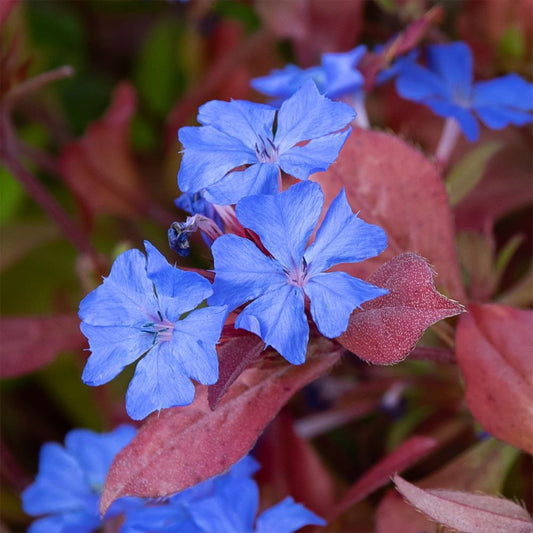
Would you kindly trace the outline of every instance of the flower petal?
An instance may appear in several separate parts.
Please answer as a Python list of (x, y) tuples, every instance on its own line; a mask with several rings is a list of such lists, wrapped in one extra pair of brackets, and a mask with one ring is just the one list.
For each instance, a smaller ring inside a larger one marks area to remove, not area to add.
[[(274, 142), (278, 148), (280, 155), (295, 145), (300, 142), (317, 138), (342, 130), (355, 118), (355, 112), (349, 105), (339, 102), (334, 102), (320, 94), (314, 82), (309, 79), (301, 88), (282, 104), (277, 117), (278, 126), (275, 137)], [(333, 155), (332, 162), (337, 157)]]
[(433, 112), (440, 116), (447, 117), (451, 117), (457, 120), (464, 134), (468, 141), (473, 142), (477, 140), (479, 136), (479, 125), (474, 117), (473, 113), (469, 110), (449, 102), (441, 101), (428, 101), (427, 105), (431, 108)]
[(352, 130), (349, 127), (347, 130), (309, 141), (305, 146), (294, 146), (282, 154), (279, 159), (279, 164), (285, 173), (304, 181), (313, 173), (326, 170), (335, 160)]
[(282, 69), (275, 69), (271, 71), (269, 75), (251, 79), (251, 86), (256, 90), (268, 96), (276, 97), (285, 99), (289, 97), (301, 87), (306, 81), (310, 79), (314, 80), (319, 89), (324, 86), (325, 76), (322, 67), (313, 67), (306, 69), (302, 69), (293, 64), (289, 64)]
[(195, 387), (189, 378), (184, 374), (182, 365), (173, 354), (173, 343), (163, 342), (154, 347), (147, 355), (140, 360), (136, 367), (135, 372), (126, 393), (126, 409), (130, 417), (135, 420), (141, 420), (154, 411), (158, 411), (162, 409), (177, 406), (189, 405), (194, 400)]
[(429, 97), (446, 99), (447, 93), (439, 77), (430, 71), (415, 64), (406, 64), (400, 72), (396, 80), (396, 90), (403, 98), (419, 102), (423, 101)]
[(469, 47), (464, 42), (456, 42), (448, 44), (428, 46), (427, 51), (429, 68), (438, 75), (444, 83), (451, 97), (454, 93), (458, 92), (464, 96), (470, 96), (472, 88), (472, 55)]
[(368, 49), (365, 45), (360, 45), (350, 51), (342, 53), (326, 53), (322, 55), (322, 65), (327, 78), (326, 95), (330, 98), (337, 98), (346, 94), (360, 90), (364, 82), (364, 78), (360, 72), (355, 68)]
[(165, 317), (172, 322), (176, 322), (182, 314), (195, 308), (213, 292), (212, 287), (208, 280), (194, 272), (184, 271), (170, 265), (162, 254), (148, 241), (144, 241), (145, 248), (147, 253), (147, 274), (154, 284), (156, 289), (160, 309)]
[(223, 133), (237, 139), (250, 149), (254, 150), (260, 136), (264, 139), (272, 138), (273, 133), (272, 129), (276, 113), (276, 109), (268, 105), (239, 100), (227, 101), (210, 101), (200, 107), (197, 119), (202, 124), (211, 126)]
[(312, 316), (321, 334), (329, 338), (334, 338), (346, 331), (351, 313), (363, 303), (382, 295), (388, 294), (389, 290), (380, 288), (353, 277), (344, 272), (331, 272), (318, 274), (312, 277), (304, 287), (304, 290), (311, 302), (310, 308)]
[(211, 126), (185, 127), (179, 130), (179, 139), (184, 147), (183, 156), (178, 174), (178, 185), (181, 191), (193, 193), (197, 192), (220, 180), (226, 173), (241, 165), (257, 163), (257, 156), (253, 147), (246, 146), (242, 140), (226, 134)]
[(262, 243), (273, 256), (287, 269), (292, 269), (299, 266), (308, 240), (318, 221), (323, 203), (323, 194), (319, 185), (312, 182), (303, 182), (295, 185), (280, 194), (267, 196), (263, 195), (244, 198), (236, 205), (236, 215), (243, 226), (249, 228), (259, 235)]
[(237, 318), (234, 327), (245, 329), (261, 337), (266, 344), (271, 346), (290, 363), (297, 365), (304, 363), (309, 336), (309, 329), (304, 309), (304, 296), (301, 288), (287, 284), (259, 297), (246, 307)]
[(516, 74), (510, 74), (492, 80), (479, 82), (475, 84), (473, 94), (473, 107), (477, 109), (479, 107), (495, 107), (497, 106), (514, 108), (515, 110), (528, 111), (533, 109), (533, 85)]
[(82, 323), (80, 327), (85, 336), (89, 339), (89, 345), (91, 352), (82, 374), (82, 381), (91, 386), (98, 386), (108, 382), (118, 375), (126, 366), (134, 362), (152, 347), (154, 342), (154, 335), (142, 331), (141, 327), (119, 326), (98, 326)]
[(323, 526), (327, 523), (321, 518), (306, 508), (301, 504), (295, 503), (292, 497), (288, 497), (262, 513), (257, 519), (255, 533), (270, 533), (275, 531), (277, 533), (291, 533), (307, 525), (316, 525)]
[(113, 265), (110, 273), (101, 286), (89, 293), (81, 302), (79, 308), (79, 316), (82, 321), (88, 324), (107, 326), (135, 326), (143, 323), (148, 313), (158, 306), (154, 296), (152, 283), (148, 278), (146, 272), (146, 259), (140, 250), (129, 250), (118, 256)]
[(305, 258), (308, 265), (308, 270), (311, 275), (326, 270), (332, 266), (341, 263), (362, 261), (380, 254), (387, 247), (387, 237), (383, 229), (378, 226), (367, 223), (355, 215), (352, 211), (343, 188), (337, 197), (333, 200), (312, 244), (305, 253)]
[(244, 170), (235, 171), (225, 175), (221, 180), (205, 189), (204, 194), (209, 201), (216, 204), (221, 205), (236, 204), (242, 197), (258, 194), (275, 194), (278, 190), (278, 177), (280, 172), (278, 166), (273, 164), (263, 163), (265, 164), (254, 164)]
[(494, 107), (480, 107), (476, 108), (476, 111), (483, 123), (491, 129), (501, 129), (510, 124), (521, 126), (533, 121), (533, 115), (526, 112), (496, 106)]
[(208, 299), (209, 305), (224, 305), (228, 306), (228, 312), (263, 293), (283, 285), (288, 281), (280, 263), (262, 253), (251, 241), (234, 235), (223, 235), (216, 240), (211, 248), (214, 260), (215, 280), (213, 287), (214, 294)]

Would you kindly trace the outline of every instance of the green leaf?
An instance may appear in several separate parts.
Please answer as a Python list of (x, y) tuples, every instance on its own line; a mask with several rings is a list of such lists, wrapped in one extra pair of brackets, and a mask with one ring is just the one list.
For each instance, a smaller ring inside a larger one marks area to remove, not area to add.
[(24, 192), (22, 187), (16, 179), (11, 174), (8, 170), (0, 166), (0, 224), (3, 224), (12, 219), (24, 197)]
[(458, 161), (451, 170), (446, 178), (446, 187), (449, 197), (450, 204), (453, 206), (458, 204), (477, 184), (482, 178), (490, 159), (495, 153), (501, 149), (502, 143), (494, 141), (485, 144), (469, 152)]
[(520, 59), (525, 57), (526, 47), (524, 34), (521, 28), (516, 25), (511, 25), (503, 34), (498, 45), (498, 51), (503, 56), (508, 56)]

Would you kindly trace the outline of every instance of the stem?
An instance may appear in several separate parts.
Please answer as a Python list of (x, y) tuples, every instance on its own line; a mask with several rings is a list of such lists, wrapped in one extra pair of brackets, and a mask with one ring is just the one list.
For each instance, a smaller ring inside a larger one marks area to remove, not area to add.
[(370, 125), (365, 105), (365, 91), (359, 90), (354, 94), (353, 99), (353, 107), (357, 114), (355, 118), (355, 122), (360, 128), (365, 129), (369, 129)]
[(435, 153), (435, 156), (438, 162), (444, 167), (448, 164), (449, 159), (457, 142), (461, 130), (459, 125), (455, 118), (451, 117), (446, 119), (439, 143)]

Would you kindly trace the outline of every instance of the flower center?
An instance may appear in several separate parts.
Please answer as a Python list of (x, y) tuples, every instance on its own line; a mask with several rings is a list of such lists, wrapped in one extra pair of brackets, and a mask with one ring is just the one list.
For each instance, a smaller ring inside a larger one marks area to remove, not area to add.
[(308, 266), (304, 257), (302, 260), (299, 267), (296, 267), (291, 270), (287, 270), (286, 273), (288, 280), (289, 284), (300, 287), (303, 287), (307, 282), (309, 278), (308, 275)]
[(471, 92), (470, 88), (464, 85), (458, 85), (454, 87), (452, 98), (453, 96), (453, 102), (457, 105), (464, 108), (470, 108), (471, 104)]
[(255, 149), (258, 160), (262, 163), (273, 163), (277, 161), (278, 157), (278, 149), (270, 138), (263, 139), (263, 137), (259, 135), (259, 141), (255, 145)]
[(153, 345), (163, 342), (167, 342), (172, 340), (172, 336), (174, 327), (174, 323), (171, 322), (162, 316), (158, 310), (158, 319), (156, 319), (152, 322), (148, 322), (142, 326), (142, 331), (148, 334), (153, 335)]

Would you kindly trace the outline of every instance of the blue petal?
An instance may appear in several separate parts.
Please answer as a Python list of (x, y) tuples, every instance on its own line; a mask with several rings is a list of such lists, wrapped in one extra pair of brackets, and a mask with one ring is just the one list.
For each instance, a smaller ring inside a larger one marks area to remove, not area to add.
[(88, 324), (106, 326), (134, 326), (143, 323), (148, 315), (157, 309), (157, 303), (154, 296), (152, 283), (148, 278), (146, 272), (146, 257), (138, 250), (128, 250), (122, 254), (115, 260), (110, 273), (101, 286), (90, 293), (80, 302), (79, 315), (82, 321)]
[(214, 260), (215, 280), (213, 288), (214, 293), (208, 300), (209, 305), (227, 305), (228, 312), (263, 293), (283, 285), (288, 281), (280, 263), (266, 256), (249, 240), (233, 235), (223, 235), (213, 243), (212, 250)]
[[(378, 85), (386, 82), (396, 76), (401, 74), (404, 70), (410, 66), (415, 64), (418, 58), (420, 53), (418, 49), (414, 49), (406, 55), (398, 57), (391, 65), (378, 73), (376, 78), (376, 82)], [(375, 53), (380, 53), (376, 46)]]
[(488, 81), (477, 82), (474, 87), (473, 98), (472, 104), (474, 108), (483, 107), (509, 107), (516, 110), (525, 111), (533, 110), (533, 84), (529, 83), (516, 74), (510, 74), (505, 76)]
[(533, 121), (533, 116), (529, 113), (511, 109), (507, 109), (503, 107), (479, 107), (475, 109), (480, 118), (485, 125), (492, 129), (501, 129), (510, 124), (521, 126)]
[(102, 522), (97, 512), (92, 514), (81, 512), (72, 512), (70, 513), (63, 513), (58, 515), (54, 515), (42, 518), (32, 523), (28, 529), (27, 533), (91, 533), (97, 530), (101, 526)]
[(82, 375), (83, 382), (92, 386), (98, 386), (108, 382), (118, 375), (126, 366), (132, 363), (151, 348), (154, 342), (154, 335), (142, 331), (141, 326), (136, 328), (132, 327), (94, 326), (82, 322), (80, 327), (85, 336), (89, 339), (89, 346), (92, 353), (88, 359)]
[(206, 189), (204, 194), (209, 201), (216, 204), (221, 205), (235, 204), (243, 197), (256, 194), (275, 194), (278, 190), (278, 177), (280, 172), (278, 166), (274, 164), (265, 163), (261, 164), (254, 164), (244, 170), (235, 171), (228, 174), (219, 181)]
[(448, 44), (428, 46), (427, 51), (429, 68), (438, 75), (446, 86), (450, 95), (457, 93), (463, 97), (469, 97), (472, 89), (472, 55), (469, 47), (464, 42), (457, 42)]
[(251, 86), (258, 91), (266, 95), (285, 99), (289, 97), (301, 87), (309, 79), (314, 80), (321, 93), (325, 90), (325, 74), (322, 67), (313, 67), (306, 69), (302, 69), (292, 64), (288, 64), (285, 68), (272, 70), (270, 74), (266, 76), (255, 78), (251, 81)]
[(479, 136), (479, 125), (470, 110), (458, 106), (452, 103), (435, 101), (433, 102), (428, 102), (427, 105), (431, 108), (433, 112), (440, 116), (454, 118), (460, 126), (468, 141), (473, 142), (477, 140)]
[(183, 373), (203, 384), (214, 384), (218, 379), (218, 361), (215, 346), (219, 339), (222, 327), (226, 317), (226, 307), (207, 307), (195, 311), (175, 324), (172, 342), (173, 357), (179, 362)]
[(91, 500), (91, 494), (83, 471), (75, 458), (57, 443), (46, 443), (41, 447), (39, 463), (39, 472), (34, 483), (24, 490), (22, 494), (22, 505), (25, 512), (30, 515), (37, 515), (49, 513), (58, 513), (76, 510), (83, 510)]
[(351, 313), (363, 303), (374, 298), (387, 294), (389, 290), (380, 288), (353, 277), (344, 272), (321, 273), (312, 277), (304, 287), (305, 292), (309, 298), (311, 314), (321, 334), (329, 338), (334, 338), (346, 331)]
[(201, 124), (212, 126), (223, 133), (241, 141), (244, 145), (253, 150), (259, 138), (272, 138), (273, 132), (273, 125), (276, 113), (276, 109), (268, 105), (238, 100), (229, 102), (223, 101), (211, 101), (199, 107), (198, 120)]
[(179, 130), (179, 139), (184, 147), (183, 156), (178, 174), (178, 185), (181, 191), (193, 193), (197, 192), (220, 180), (226, 173), (242, 165), (256, 163), (258, 159), (254, 148), (247, 146), (239, 139), (228, 135), (210, 126), (201, 127), (184, 127)]
[(162, 342), (154, 347), (137, 365), (132, 379), (126, 393), (126, 409), (130, 417), (135, 420), (141, 420), (154, 411), (176, 406), (189, 405), (194, 400), (195, 388), (189, 378), (184, 374), (182, 365), (173, 354), (173, 345), (169, 342)]
[(262, 513), (257, 520), (255, 533), (292, 533), (307, 525), (316, 525), (323, 526), (327, 523), (315, 514), (307, 509), (302, 505), (295, 502), (291, 497), (287, 497), (281, 502)]
[(367, 49), (365, 45), (361, 45), (348, 52), (340, 53), (326, 53), (322, 55), (322, 63), (327, 79), (327, 88), (326, 95), (330, 98), (337, 98), (348, 93), (357, 91), (361, 89), (364, 82), (364, 78), (360, 72), (355, 68), (365, 53)]
[(263, 195), (244, 198), (236, 205), (236, 216), (243, 225), (259, 235), (262, 243), (271, 254), (287, 269), (292, 269), (299, 266), (308, 240), (318, 221), (323, 203), (323, 194), (318, 184), (311, 182), (303, 182), (295, 185), (280, 194), (267, 196)]
[(352, 130), (349, 127), (347, 130), (309, 141), (305, 146), (294, 146), (281, 155), (279, 159), (279, 163), (282, 169), (288, 174), (301, 180), (307, 179), (313, 173), (326, 170), (335, 160)]
[(317, 138), (342, 130), (355, 118), (355, 111), (347, 104), (332, 101), (320, 94), (314, 82), (308, 81), (295, 93), (281, 105), (277, 121), (278, 125), (274, 141), (279, 151), (280, 155), (295, 145), (300, 142)]
[(126, 425), (122, 425), (109, 433), (101, 434), (85, 429), (78, 429), (70, 431), (65, 440), (65, 447), (71, 455), (77, 459), (78, 463), (83, 470), (86, 476), (90, 487), (94, 490), (101, 491), (103, 487), (108, 470), (116, 454), (132, 440), (136, 433), (136, 429), (132, 426)]
[(212, 287), (208, 280), (194, 272), (183, 271), (170, 265), (161, 253), (150, 242), (146, 241), (144, 243), (147, 254), (147, 275), (154, 282), (161, 310), (164, 316), (172, 322), (177, 321), (182, 314), (195, 308), (212, 293)]
[(287, 284), (279, 288), (271, 291), (259, 297), (246, 307), (237, 318), (235, 326), (252, 332), (261, 337), (266, 344), (271, 346), (290, 363), (297, 365), (304, 363), (309, 336), (309, 329), (304, 309), (304, 295), (300, 287)]
[(353, 213), (347, 200), (344, 188), (331, 204), (325, 217), (318, 231), (314, 242), (305, 253), (305, 257), (310, 275), (326, 270), (332, 266), (340, 263), (357, 262), (379, 255), (387, 246), (387, 237), (383, 229), (375, 225), (369, 224), (359, 218)]
[(448, 95), (439, 77), (426, 69), (414, 64), (410, 64), (405, 66), (396, 79), (396, 91), (404, 98), (418, 102), (422, 102), (429, 98), (439, 98), (446, 99)]

